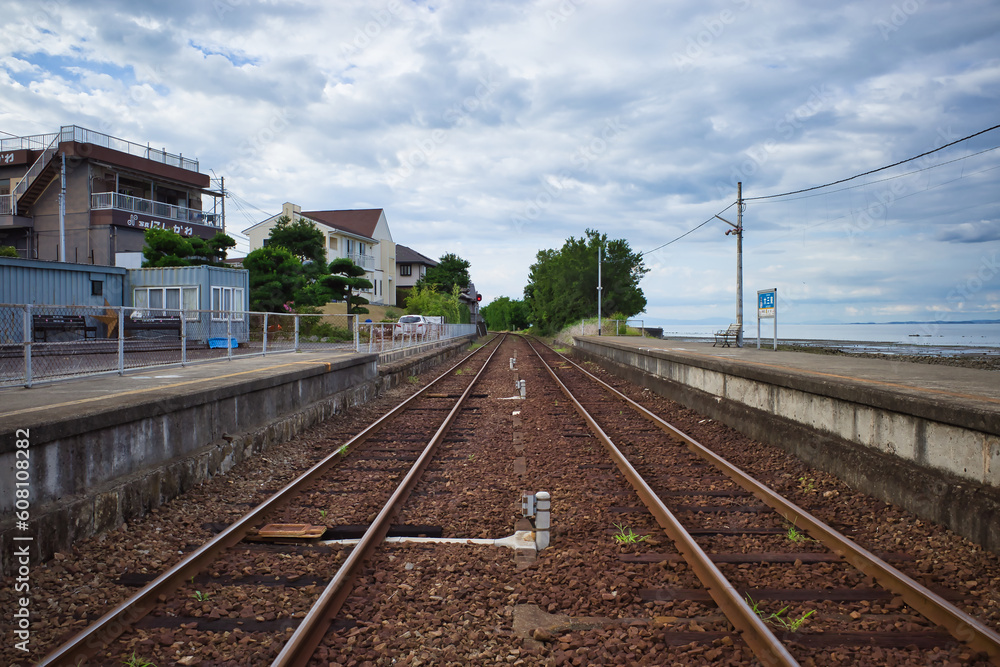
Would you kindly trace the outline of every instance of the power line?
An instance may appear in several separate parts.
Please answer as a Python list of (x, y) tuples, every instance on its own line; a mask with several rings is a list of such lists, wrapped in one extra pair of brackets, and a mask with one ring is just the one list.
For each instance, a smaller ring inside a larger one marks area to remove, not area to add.
[(999, 149), (1000, 145), (934, 165), (901, 174), (863, 183), (842, 188), (828, 192), (808, 195), (784, 200), (785, 201), (798, 201), (804, 199), (827, 195), (863, 187), (868, 187), (880, 183), (904, 177), (945, 166)]
[(661, 245), (649, 251), (641, 253), (642, 256), (655, 252), (684, 238), (698, 229), (715, 220), (716, 216), (720, 215), (736, 204), (735, 201), (717, 214), (712, 216), (708, 219), (681, 235), (668, 242)]
[(1000, 124), (991, 127), (944, 145), (940, 147), (898, 162), (826, 184), (784, 193), (762, 196), (744, 198), (744, 201), (756, 201), (788, 196), (807, 192), (828, 187), (853, 180), (857, 178), (889, 169), (937, 152), (944, 149), (983, 134), (1000, 128)]

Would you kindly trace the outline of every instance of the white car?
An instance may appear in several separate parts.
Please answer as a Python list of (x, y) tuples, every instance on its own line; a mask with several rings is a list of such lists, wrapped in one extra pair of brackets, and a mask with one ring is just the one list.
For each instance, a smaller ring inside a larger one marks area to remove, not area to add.
[(428, 323), (425, 317), (421, 315), (402, 315), (394, 327), (393, 333), (394, 337), (403, 336), (409, 336), (424, 337), (428, 328)]

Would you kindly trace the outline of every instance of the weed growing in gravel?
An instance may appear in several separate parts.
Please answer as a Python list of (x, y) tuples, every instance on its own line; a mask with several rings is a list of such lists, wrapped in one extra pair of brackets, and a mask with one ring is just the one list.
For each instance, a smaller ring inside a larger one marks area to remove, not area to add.
[(200, 591), (196, 590), (192, 595), (194, 599), (200, 602), (204, 602), (208, 600), (211, 594), (204, 593)]
[(463, 373), (463, 369), (459, 369), (455, 371), (455, 375), (462, 375)]
[(802, 491), (806, 493), (813, 493), (817, 491), (815, 484), (815, 480), (811, 478), (803, 477), (799, 477), (799, 486)]
[(467, 458), (468, 461), (474, 461), (475, 459), (475, 454), (473, 453), (474, 454), (469, 454)]
[(639, 535), (633, 532), (632, 528), (626, 525), (615, 523), (614, 526), (619, 530), (614, 536), (615, 541), (619, 544), (632, 544), (646, 540), (650, 536), (646, 535)]
[(327, 511), (322, 509), (319, 512), (320, 516), (322, 520), (326, 520), (325, 519), (327, 515)]
[(817, 611), (812, 609), (796, 619), (784, 618), (781, 615), (788, 609), (785, 607), (776, 614), (773, 615), (773, 619), (775, 623), (792, 632), (797, 632), (803, 623), (812, 615)]
[(124, 667), (156, 667), (155, 664), (145, 659), (138, 656), (133, 652), (130, 658), (123, 662)]
[(420, 380), (418, 376), (412, 375), (407, 377), (407, 382), (411, 384), (418, 384)]
[(337, 454), (339, 454), (345, 457), (348, 451), (348, 446), (346, 443), (340, 447), (337, 451)]
[(811, 540), (804, 533), (798, 530), (794, 523), (787, 528), (786, 538), (790, 541), (797, 544)]
[(754, 601), (750, 595), (746, 595), (745, 600), (752, 612), (756, 614), (762, 621), (780, 626), (785, 629), (792, 632), (797, 632), (806, 620), (816, 612), (816, 610), (811, 610), (803, 614), (798, 618), (794, 619), (788, 618), (783, 616), (788, 609), (788, 605), (775, 613), (769, 614), (760, 607), (760, 603)]

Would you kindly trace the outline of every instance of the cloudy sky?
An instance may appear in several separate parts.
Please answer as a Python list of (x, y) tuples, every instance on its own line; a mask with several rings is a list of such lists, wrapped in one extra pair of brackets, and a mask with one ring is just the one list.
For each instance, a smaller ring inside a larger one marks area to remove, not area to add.
[(134, 1), (6, 0), (0, 45), (0, 130), (17, 135), (47, 133), (74, 124), (201, 159), (202, 170), (226, 177), (228, 228), (235, 235), (291, 201), (309, 209), (384, 208), (395, 240), (434, 258), (451, 251), (471, 261), (473, 278), (486, 302), (498, 296), (520, 297), (536, 253), (593, 227), (646, 253), (647, 321), (735, 318), (736, 242), (716, 213), (735, 223), (736, 182), (745, 195), (744, 290), (748, 322), (753, 322), (756, 290), (777, 286), (784, 322), (1000, 319), (1000, 129), (909, 163), (821, 190), (784, 197), (753, 199), (809, 188), (889, 165), (1000, 124), (1000, 4), (995, 0), (865, 0), (854, 2), (767, 0), (638, 1), (626, 0), (206, 0)]

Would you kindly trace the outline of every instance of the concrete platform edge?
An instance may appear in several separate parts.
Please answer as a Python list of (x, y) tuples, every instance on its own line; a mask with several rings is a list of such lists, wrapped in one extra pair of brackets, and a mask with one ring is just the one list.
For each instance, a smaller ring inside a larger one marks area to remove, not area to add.
[[(112, 410), (106, 405), (72, 429), (72, 422), (50, 428), (45, 434), (56, 442), (70, 440), (86, 443), (122, 440), (120, 429), (153, 420), (237, 399), (248, 392), (267, 395), (280, 392), (285, 396), (308, 396), (313, 392), (282, 391), (306, 381), (347, 373), (351, 382), (321, 399), (302, 404), (284, 402), (280, 414), (267, 415), (266, 421), (241, 428), (239, 424), (222, 425), (217, 408), (207, 410), (207, 418), (186, 420), (193, 431), (202, 426), (202, 442), (196, 450), (151, 465), (96, 486), (46, 502), (31, 502), (32, 563), (48, 560), (55, 552), (70, 549), (75, 541), (116, 529), (214, 476), (228, 472), (236, 464), (290, 439), (344, 409), (370, 401), (385, 391), (443, 361), (461, 355), (470, 343), (464, 338), (385, 366), (360, 379), (349, 370), (360, 365), (375, 368), (375, 355), (365, 355), (331, 363), (326, 369), (321, 366), (290, 370), (275, 376), (236, 383), (232, 388), (200, 389), (168, 401), (172, 413), (161, 403), (152, 415), (141, 411)], [(14, 518), (7, 511), (0, 526), (0, 571), (5, 576), (12, 574), (14, 535)], [(150, 439), (169, 437), (169, 429), (139, 428)], [(32, 448), (48, 444), (32, 432)], [(167, 450), (166, 443), (153, 444)], [(101, 415), (106, 415), (102, 430)]]

